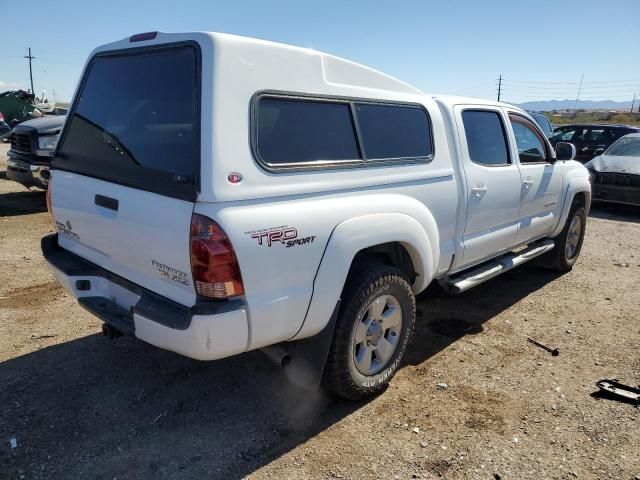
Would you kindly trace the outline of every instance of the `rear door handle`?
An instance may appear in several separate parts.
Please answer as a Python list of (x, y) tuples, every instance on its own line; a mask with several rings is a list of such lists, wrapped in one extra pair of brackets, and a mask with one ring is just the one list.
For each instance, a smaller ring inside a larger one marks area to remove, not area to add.
[(118, 200), (113, 198), (97, 194), (96, 193), (94, 200), (95, 204), (102, 207), (116, 211), (118, 211), (119, 204)]
[(485, 186), (479, 186), (471, 189), (472, 193), (479, 197), (483, 193), (487, 192), (488, 188)]

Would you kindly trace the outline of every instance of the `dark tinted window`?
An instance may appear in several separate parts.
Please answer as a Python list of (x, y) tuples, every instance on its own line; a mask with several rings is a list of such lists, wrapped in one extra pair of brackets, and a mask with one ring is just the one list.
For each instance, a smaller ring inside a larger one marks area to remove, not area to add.
[(292, 163), (304, 163), (320, 161), (343, 161), (356, 160), (361, 158), (358, 148), (349, 104), (308, 100), (265, 97), (259, 100), (257, 112), (257, 151), (261, 159), (268, 164), (273, 165)]
[(511, 123), (514, 133), (518, 150), (520, 163), (533, 163), (546, 161), (546, 150), (540, 134), (536, 132), (532, 124), (519, 117), (510, 115)]
[(170, 185), (195, 185), (198, 145), (198, 128), (197, 53), (194, 47), (185, 46), (124, 55), (97, 57), (91, 63), (60, 148), (60, 159), (55, 161), (58, 166), (92, 176), (160, 192)]
[(590, 128), (588, 134), (588, 141), (595, 144), (600, 145), (609, 145), (619, 138), (623, 132), (617, 131), (611, 128)]
[(430, 156), (432, 152), (431, 137), (429, 121), (425, 111), (421, 108), (392, 105), (366, 104), (356, 103), (356, 111), (366, 159), (414, 158), (422, 158)]
[(552, 139), (555, 141), (559, 141), (566, 142), (574, 140), (574, 136), (577, 130), (573, 127), (563, 127), (555, 130), (554, 135)]
[(504, 128), (500, 116), (497, 112), (489, 111), (479, 111), (467, 110), (462, 113), (464, 128), (470, 157), (473, 162), (485, 165), (503, 165), (509, 163), (509, 158), (506, 138)]

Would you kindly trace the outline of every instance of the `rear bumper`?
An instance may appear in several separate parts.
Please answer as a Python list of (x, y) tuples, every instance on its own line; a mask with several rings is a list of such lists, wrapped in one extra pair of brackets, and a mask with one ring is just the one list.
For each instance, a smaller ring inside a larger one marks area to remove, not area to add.
[(77, 298), (79, 304), (105, 322), (126, 334), (134, 336), (153, 345), (199, 360), (213, 360), (244, 352), (248, 347), (248, 324), (245, 304), (240, 298), (223, 302), (200, 302), (191, 307), (186, 307), (137, 285), (81, 258), (58, 246), (57, 233), (43, 237), (41, 244), (44, 257), (54, 276), (65, 289)]
[(7, 161), (7, 170), (6, 174), (7, 178), (15, 181), (27, 187), (35, 186), (43, 189), (47, 188), (49, 176), (49, 165), (39, 165), (15, 158), (9, 157)]

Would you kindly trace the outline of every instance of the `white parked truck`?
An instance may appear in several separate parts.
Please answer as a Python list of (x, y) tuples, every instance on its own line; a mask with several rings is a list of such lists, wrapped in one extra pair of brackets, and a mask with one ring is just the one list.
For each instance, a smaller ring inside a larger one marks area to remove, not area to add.
[(561, 271), (569, 271), (580, 253), (591, 196), (587, 170), (572, 159), (576, 149), (563, 143), (554, 150), (528, 114), (512, 105), (485, 100), (429, 95), (405, 83), (361, 65), (313, 50), (218, 33), (169, 34), (150, 32), (97, 48), (88, 59), (56, 151), (47, 201), (58, 232), (42, 240), (43, 253), (55, 277), (87, 309), (103, 320), (107, 336), (132, 335), (148, 343), (195, 359), (213, 360), (260, 348), (282, 363), (293, 380), (309, 387), (321, 384), (342, 396), (356, 400), (379, 391), (396, 372), (410, 340), (415, 320), (415, 296), (435, 280), (452, 292), (461, 292), (532, 259)]

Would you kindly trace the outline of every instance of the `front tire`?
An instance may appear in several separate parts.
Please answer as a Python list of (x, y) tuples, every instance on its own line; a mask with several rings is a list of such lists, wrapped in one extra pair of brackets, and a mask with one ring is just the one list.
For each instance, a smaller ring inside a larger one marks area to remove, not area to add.
[(541, 258), (541, 266), (560, 272), (567, 272), (571, 271), (579, 256), (582, 246), (586, 229), (586, 211), (583, 205), (575, 203), (572, 206), (564, 227), (561, 233), (553, 239), (555, 243), (554, 249)]
[(415, 298), (405, 274), (397, 268), (372, 263), (358, 269), (348, 278), (343, 292), (342, 303), (323, 376), (323, 384), (327, 389), (340, 396), (352, 400), (359, 400), (374, 395), (385, 387), (396, 372), (404, 356), (408, 344), (412, 335), (415, 322)]

